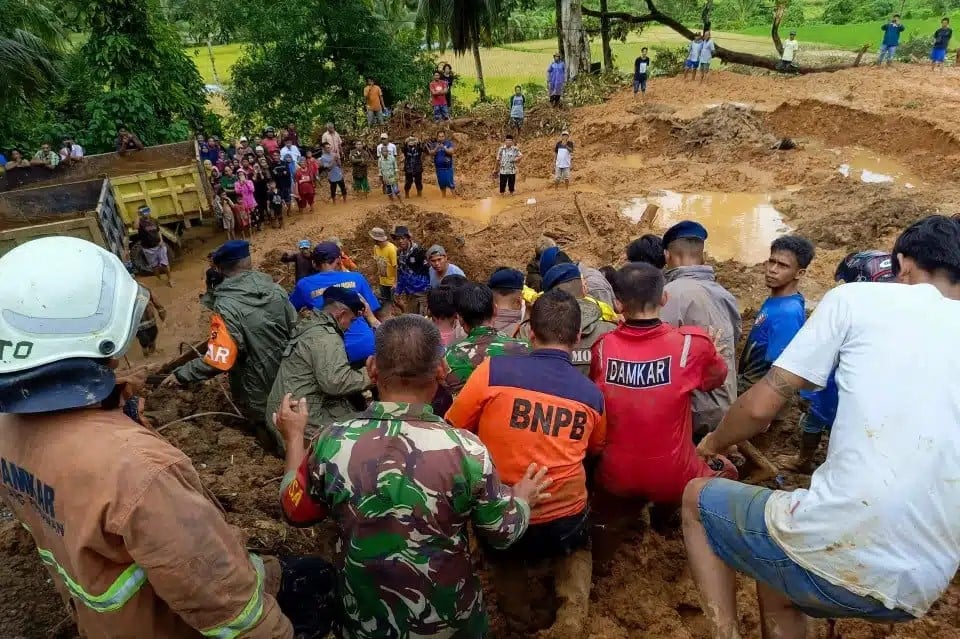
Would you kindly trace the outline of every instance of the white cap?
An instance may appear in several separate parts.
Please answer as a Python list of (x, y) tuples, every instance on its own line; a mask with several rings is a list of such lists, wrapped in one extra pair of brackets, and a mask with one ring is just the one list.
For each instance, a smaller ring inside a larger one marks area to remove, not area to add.
[(132, 342), (149, 297), (148, 293), (136, 282), (116, 255), (89, 241), (65, 236), (51, 236), (30, 241), (13, 249), (0, 258), (0, 333), (10, 345), (0, 350), (0, 373), (4, 374), (36, 368), (45, 364), (73, 358), (99, 359), (120, 357)]
[(247, 142), (248, 140), (249, 139), (245, 136), (241, 136), (239, 139), (240, 142)]
[(380, 138), (381, 139), (385, 140), (389, 138), (388, 134), (384, 132), (385, 133), (381, 133)]

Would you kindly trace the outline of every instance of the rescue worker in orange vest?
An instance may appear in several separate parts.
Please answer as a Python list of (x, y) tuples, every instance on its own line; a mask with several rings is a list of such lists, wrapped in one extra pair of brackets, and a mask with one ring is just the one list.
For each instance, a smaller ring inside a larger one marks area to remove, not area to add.
[(228, 373), (232, 398), (248, 421), (248, 429), (255, 435), (266, 450), (278, 453), (277, 442), (265, 425), (266, 403), (278, 372), (281, 358), (298, 318), (283, 289), (272, 281), (271, 276), (253, 270), (248, 241), (234, 240), (225, 243), (214, 252), (212, 260), (224, 277), (223, 281), (203, 297), (202, 303), (213, 310), (209, 340), (205, 356), (191, 361), (177, 369), (162, 383), (165, 387), (204, 381), (224, 372)]
[(294, 564), (300, 575), (290, 574), (274, 559), (248, 554), (237, 529), (228, 525), (185, 454), (136, 420), (136, 408), (123, 407), (143, 381), (115, 374), (116, 365), (132, 342), (148, 298), (117, 257), (92, 243), (72, 237), (52, 236), (25, 243), (0, 258), (0, 444), (0, 500), (30, 534), (82, 636), (99, 638), (178, 639), (199, 637), (293, 638), (294, 628), (277, 603), (282, 580), (291, 584), (291, 596), (301, 595), (292, 584), (309, 569), (321, 579), (312, 586), (327, 589), (310, 603), (324, 612), (320, 631), (329, 631), (334, 575), (329, 564)]

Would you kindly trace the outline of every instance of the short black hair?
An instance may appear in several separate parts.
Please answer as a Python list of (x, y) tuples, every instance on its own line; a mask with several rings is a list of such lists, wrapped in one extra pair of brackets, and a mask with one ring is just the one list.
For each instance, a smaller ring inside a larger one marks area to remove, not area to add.
[(616, 270), (613, 266), (604, 266), (598, 269), (604, 276), (608, 283), (615, 289)]
[(641, 50), (641, 52), (646, 51), (648, 51), (648, 48), (646, 47), (642, 47)]
[(690, 257), (703, 258), (705, 251), (705, 241), (697, 238), (680, 238), (672, 240), (669, 245), (663, 247), (675, 254)]
[(627, 313), (639, 312), (659, 306), (662, 300), (665, 283), (665, 279), (662, 271), (651, 264), (645, 263), (629, 263), (621, 268), (616, 275), (615, 293)]
[(771, 252), (784, 251), (793, 253), (801, 269), (806, 269), (812, 261), (815, 255), (815, 246), (808, 240), (800, 236), (792, 235), (787, 235), (775, 239), (771, 244), (770, 248)]
[(439, 319), (449, 319), (454, 318), (457, 312), (454, 297), (454, 289), (446, 286), (441, 286), (429, 290), (427, 294), (427, 306), (431, 317)]
[(442, 278), (440, 282), (441, 286), (446, 286), (453, 289), (459, 288), (471, 282), (464, 276), (457, 274), (451, 274)]
[(434, 377), (443, 352), (439, 329), (432, 322), (421, 316), (413, 314), (407, 314), (386, 320), (375, 331), (375, 359), (380, 379), (387, 383), (396, 382), (406, 385), (426, 384)]
[(913, 223), (897, 238), (892, 251), (893, 256), (892, 267), (894, 275), (899, 275), (901, 268), (898, 257), (901, 254), (914, 260), (921, 269), (930, 273), (937, 273), (945, 275), (953, 285), (960, 283), (960, 221), (941, 215), (932, 215)]
[(512, 134), (507, 134), (505, 137), (505, 139), (513, 140), (514, 138)]
[(626, 257), (629, 262), (638, 262), (647, 263), (662, 269), (666, 262), (663, 249), (662, 238), (654, 234), (646, 234), (629, 243), (626, 248)]
[(485, 285), (469, 282), (455, 289), (454, 296), (457, 311), (465, 328), (474, 328), (493, 318), (495, 310), (493, 291)]
[(894, 19), (895, 18), (899, 18), (901, 17), (900, 14), (893, 14)]
[(561, 344), (571, 347), (575, 346), (579, 339), (581, 316), (579, 303), (572, 295), (559, 289), (552, 289), (539, 297), (532, 307), (530, 319), (530, 328), (536, 336), (539, 342), (550, 344)]

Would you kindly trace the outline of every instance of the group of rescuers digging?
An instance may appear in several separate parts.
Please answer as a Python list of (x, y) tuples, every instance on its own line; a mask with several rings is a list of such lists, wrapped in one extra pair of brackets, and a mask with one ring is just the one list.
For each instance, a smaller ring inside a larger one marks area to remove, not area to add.
[[(0, 498), (31, 535), (82, 636), (101, 638), (269, 638), (338, 636), (348, 638), (482, 637), (489, 633), (480, 580), (471, 555), (479, 550), (486, 561), (507, 635), (521, 634), (544, 605), (529, 598), (528, 569), (553, 571), (559, 609), (542, 627), (541, 637), (586, 637), (593, 554), (613, 554), (649, 502), (667, 527), (679, 511), (689, 567), (715, 638), (739, 638), (735, 573), (756, 579), (764, 638), (804, 639), (807, 616), (897, 622), (923, 617), (957, 572), (960, 548), (960, 221), (932, 215), (907, 227), (888, 254), (874, 250), (850, 254), (836, 267), (836, 282), (808, 320), (798, 285), (815, 253), (810, 241), (791, 235), (774, 240), (764, 273), (771, 295), (760, 309), (738, 365), (733, 359), (741, 323), (736, 301), (705, 263), (706, 228), (690, 220), (629, 244), (626, 265), (601, 277), (542, 239), (528, 273), (498, 268), (485, 285), (452, 275), (411, 295), (410, 313), (377, 320), (378, 301), (360, 274), (342, 271), (342, 251), (332, 242), (306, 248), (315, 273), (303, 276), (290, 296), (266, 274), (253, 270), (248, 243), (230, 240), (211, 256), (221, 280), (203, 299), (213, 313), (207, 354), (175, 370), (152, 400), (169, 400), (177, 387), (227, 373), (234, 401), (263, 447), (286, 459), (278, 501), (287, 523), (307, 527), (331, 516), (339, 532), (335, 566), (318, 557), (253, 555), (203, 485), (189, 458), (159, 435), (142, 416), (141, 378), (117, 367), (135, 334), (149, 296), (112, 253), (77, 238), (46, 237), (23, 244), (0, 258)], [(767, 429), (799, 393), (803, 406), (801, 455), (780, 461), (783, 468), (809, 471), (821, 434), (830, 429), (828, 453), (805, 489), (783, 491), (737, 482), (737, 445)], [(403, 227), (396, 228), (400, 278), (428, 278), (428, 256)], [(444, 346), (443, 319), (453, 319), (464, 336)], [(386, 233), (377, 228), (370, 234), (382, 249)]]

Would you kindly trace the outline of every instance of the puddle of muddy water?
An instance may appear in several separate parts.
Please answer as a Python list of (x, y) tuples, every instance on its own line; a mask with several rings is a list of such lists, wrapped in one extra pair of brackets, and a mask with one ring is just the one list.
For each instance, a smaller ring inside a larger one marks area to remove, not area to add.
[(776, 238), (789, 230), (779, 212), (772, 206), (772, 194), (754, 193), (730, 193), (712, 192), (685, 194), (669, 191), (656, 191), (645, 197), (635, 198), (621, 211), (632, 220), (638, 221), (649, 203), (657, 204), (660, 208), (654, 224), (662, 231), (684, 219), (694, 220), (704, 225), (710, 233), (706, 245), (708, 254), (719, 260), (733, 259), (750, 264), (758, 263), (769, 257), (769, 245)]
[(898, 161), (888, 157), (881, 156), (864, 149), (855, 148), (835, 151), (843, 162), (837, 169), (845, 177), (852, 177), (866, 183), (879, 183), (901, 184), (907, 188), (912, 188), (919, 180), (910, 170)]
[(524, 204), (527, 199), (516, 196), (505, 197), (499, 196), (493, 196), (479, 199), (462, 199), (454, 197), (441, 198), (439, 197), (409, 198), (411, 204), (422, 206), (442, 212), (452, 216), (484, 224), (488, 224), (494, 216), (512, 207)]

